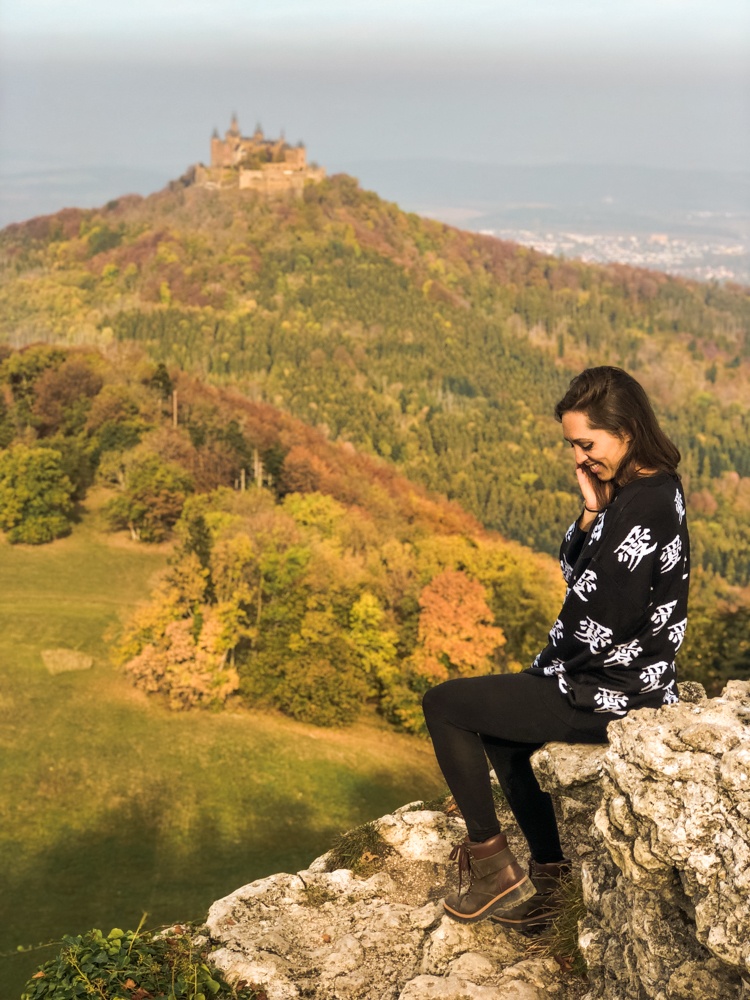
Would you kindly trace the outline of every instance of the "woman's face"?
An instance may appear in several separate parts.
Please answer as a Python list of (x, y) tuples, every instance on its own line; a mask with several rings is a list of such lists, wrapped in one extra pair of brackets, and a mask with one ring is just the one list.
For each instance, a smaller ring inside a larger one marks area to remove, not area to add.
[(590, 428), (586, 413), (570, 410), (562, 415), (562, 424), (564, 437), (572, 446), (576, 463), (604, 483), (613, 480), (621, 461), (626, 453), (630, 440), (629, 434), (621, 438), (605, 430)]

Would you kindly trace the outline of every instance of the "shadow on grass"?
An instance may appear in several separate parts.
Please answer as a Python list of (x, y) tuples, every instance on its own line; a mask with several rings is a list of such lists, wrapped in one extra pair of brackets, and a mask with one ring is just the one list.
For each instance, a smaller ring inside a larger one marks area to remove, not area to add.
[[(21, 845), (3, 850), (0, 865), (0, 1000), (17, 1000), (25, 983), (40, 964), (55, 953), (56, 946), (37, 951), (12, 954), (18, 946), (53, 941), (97, 927), (107, 933), (112, 927), (135, 928), (144, 911), (148, 913), (147, 928), (175, 922), (204, 919), (211, 903), (247, 883), (275, 872), (300, 870), (328, 849), (342, 831), (340, 823), (327, 825), (316, 804), (281, 793), (271, 796), (266, 789), (256, 814), (232, 818), (233, 834), (207, 812), (196, 816), (189, 829), (178, 834), (170, 820), (170, 800), (175, 793), (166, 788), (147, 803), (134, 802), (111, 811), (103, 824), (82, 834), (61, 832), (56, 846), (31, 859)], [(346, 790), (353, 827), (419, 796), (405, 794), (405, 777), (381, 772), (358, 780), (349, 775)]]
[[(259, 833), (251, 817), (240, 835), (230, 839), (210, 816), (200, 815), (184, 838), (178, 839), (169, 828), (167, 803), (129, 806), (111, 812), (104, 824), (83, 834), (62, 835), (54, 848), (33, 859), (24, 858), (22, 848), (5, 850), (0, 872), (0, 950), (5, 956), (21, 945), (33, 945), (97, 927), (107, 932), (113, 927), (136, 928), (144, 911), (148, 913), (147, 927), (178, 921), (203, 920), (210, 904), (243, 884), (285, 868), (304, 867), (316, 853), (324, 851), (334, 831), (311, 831), (294, 843), (270, 829)], [(17, 1000), (26, 981), (38, 964), (55, 952), (54, 948), (0, 958), (1, 1000)], [(310, 811), (304, 802), (279, 802), (279, 807), (299, 830), (307, 830)]]

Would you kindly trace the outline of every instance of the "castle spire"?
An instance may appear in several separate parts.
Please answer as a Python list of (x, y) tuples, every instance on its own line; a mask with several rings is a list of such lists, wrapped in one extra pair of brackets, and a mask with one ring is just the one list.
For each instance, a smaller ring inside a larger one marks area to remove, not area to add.
[(236, 111), (232, 116), (229, 132), (234, 135), (239, 135), (240, 131)]

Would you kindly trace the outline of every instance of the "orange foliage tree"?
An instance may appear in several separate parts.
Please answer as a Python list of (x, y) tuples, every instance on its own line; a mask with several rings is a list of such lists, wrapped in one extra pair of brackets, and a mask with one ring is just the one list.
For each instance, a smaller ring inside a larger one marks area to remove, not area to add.
[(460, 570), (447, 569), (433, 578), (422, 591), (419, 600), (420, 612), (418, 628), (418, 644), (413, 657), (414, 667), (417, 673), (436, 682), (444, 681), (452, 676), (469, 676), (487, 673), (492, 668), (491, 655), (506, 642), (502, 629), (493, 624), (493, 614), (487, 602), (484, 587)]

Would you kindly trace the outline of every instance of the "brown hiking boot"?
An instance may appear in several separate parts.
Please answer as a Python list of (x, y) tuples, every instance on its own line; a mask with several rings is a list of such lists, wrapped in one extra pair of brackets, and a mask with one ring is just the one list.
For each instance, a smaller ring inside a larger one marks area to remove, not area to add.
[[(474, 843), (467, 840), (455, 846), (451, 854), (451, 860), (459, 860), (459, 892), (449, 894), (444, 901), (444, 907), (448, 917), (464, 923), (477, 922), (497, 913), (514, 909), (533, 896), (536, 891), (533, 883), (525, 874), (508, 847), (505, 835), (499, 834), (481, 843)], [(461, 895), (461, 884), (464, 871), (470, 874), (470, 885), (467, 891)]]
[(531, 859), (529, 866), (529, 874), (536, 890), (534, 895), (511, 910), (504, 910), (491, 916), (494, 921), (528, 936), (535, 936), (541, 932), (560, 915), (562, 905), (559, 895), (560, 884), (571, 873), (571, 862), (567, 859), (554, 863), (541, 864)]

